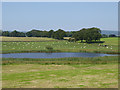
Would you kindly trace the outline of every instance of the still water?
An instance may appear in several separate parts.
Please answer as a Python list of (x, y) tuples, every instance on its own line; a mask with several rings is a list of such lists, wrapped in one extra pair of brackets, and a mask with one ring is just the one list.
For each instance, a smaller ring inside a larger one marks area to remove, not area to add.
[(15, 53), (5, 54), (1, 54), (0, 57), (2, 55), (3, 58), (58, 58), (71, 57), (97, 57), (110, 56), (117, 56), (112, 54), (108, 54), (94, 53), (88, 53), (74, 52), (70, 53), (72, 52), (62, 52), (60, 53)]

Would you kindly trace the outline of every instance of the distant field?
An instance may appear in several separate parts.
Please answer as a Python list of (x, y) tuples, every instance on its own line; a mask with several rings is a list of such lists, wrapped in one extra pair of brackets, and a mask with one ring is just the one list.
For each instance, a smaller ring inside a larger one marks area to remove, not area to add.
[[(105, 43), (103, 44), (112, 45), (118, 45), (118, 37), (111, 37), (109, 38), (101, 38), (101, 41), (105, 41)], [(120, 39), (120, 38), (119, 37), (119, 39)]]
[[(57, 50), (63, 52), (95, 52), (110, 53), (118, 53), (118, 38), (102, 38), (101, 41), (105, 41), (105, 43), (101, 43), (101, 45), (109, 45), (106, 47), (99, 46), (99, 43), (94, 43), (90, 44), (75, 42), (69, 42), (66, 40), (62, 40), (58, 41), (60, 40), (55, 41), (54, 39), (50, 38), (46, 38), (26, 37), (25, 36), (25, 40), (23, 40), (24, 38), (21, 37), (17, 38), (15, 36), (15, 40), (13, 37), (5, 37), (3, 38), (9, 41), (12, 40), (24, 41), (28, 39), (29, 41), (32, 40), (30, 41), (34, 40), (32, 41), (38, 40), (43, 42), (2, 42), (2, 48), (3, 53), (22, 52), (28, 52), (26, 51), (33, 52), (41, 52), (41, 51), (45, 52), (47, 51), (46, 46), (50, 46), (53, 47), (54, 50)], [(9, 39), (6, 39), (7, 38)]]
[(68, 39), (67, 40), (71, 37), (64, 37), (64, 39)]
[(0, 37), (0, 40), (5, 41), (52, 41), (56, 39), (42, 37)]

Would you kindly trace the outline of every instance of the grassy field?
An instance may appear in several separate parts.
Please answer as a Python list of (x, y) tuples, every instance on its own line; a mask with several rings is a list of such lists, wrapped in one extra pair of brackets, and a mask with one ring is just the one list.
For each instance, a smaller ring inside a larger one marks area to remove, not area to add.
[[(81, 57), (77, 58), (73, 57), (69, 58), (62, 58), (44, 59), (40, 59), (20, 58), (2, 58), (2, 87), (5, 88), (117, 88), (118, 86), (118, 57), (116, 56), (104, 56), (106, 57), (101, 57), (85, 58)], [(54, 51), (65, 52), (92, 52), (113, 53), (118, 53), (118, 38), (102, 38), (101, 40), (106, 42), (101, 45), (108, 45), (107, 47), (103, 47), (101, 46), (100, 47), (98, 43), (89, 44), (76, 42), (69, 42), (66, 40), (62, 40), (60, 41), (51, 39), (47, 41), (48, 38), (44, 39), (44, 40), (40, 38), (38, 40), (34, 37), (35, 38), (29, 37), (24, 37), (24, 40), (19, 38), (4, 37), (2, 44), (2, 49), (3, 53), (7, 53), (30, 52), (47, 52), (46, 46), (50, 46), (53, 47)], [(8, 38), (10, 39), (5, 39)], [(21, 41), (18, 40), (20, 39)]]
[(29, 64), (23, 65), (25, 64), (20, 64), (18, 65), (3, 65), (2, 69), (2, 84), (3, 88), (117, 88), (118, 82), (118, 76), (117, 78), (118, 72), (117, 74), (118, 70), (117, 64), (100, 64), (96, 65), (96, 64), (93, 65), (89, 64), (71, 65), (45, 65), (33, 64)]
[[(69, 52), (94, 52), (109, 53), (118, 53), (118, 38), (102, 38), (101, 40), (106, 42), (101, 44), (102, 45), (108, 45), (107, 47), (99, 46), (99, 43), (88, 44), (84, 43), (74, 42), (68, 42), (67, 40), (55, 41), (53, 40), (52, 42), (51, 40), (46, 42), (47, 38), (44, 42), (4, 42), (4, 41), (3, 39), (2, 46), (2, 52), (5, 53), (10, 53), (25, 52), (47, 52), (46, 46), (50, 46), (53, 47), (54, 51)], [(32, 40), (32, 37), (29, 37), (29, 40)], [(11, 39), (7, 39), (9, 40), (12, 40), (11, 37), (7, 37)], [(28, 37), (23, 37), (26, 38), (28, 39)]]
[(118, 86), (118, 57), (116, 56), (108, 56), (104, 57), (86, 58), (79, 57), (81, 58), (62, 58), (54, 59), (32, 59), (26, 58), (22, 59), (22, 58), (17, 59), (13, 58), (3, 58), (2, 64), (2, 84), (3, 88), (117, 88)]
[(43, 37), (45, 38), (41, 37), (0, 37), (0, 40), (5, 41), (9, 41), (7, 42), (12, 41), (18, 41), (16, 42), (21, 41), (35, 41), (33, 42), (38, 41), (54, 41), (56, 39), (51, 38), (47, 38)]
[(101, 38), (101, 41), (105, 41), (104, 45), (105, 44), (110, 45), (118, 45), (118, 38), (116, 37), (110, 37), (112, 38), (108, 37), (110, 38)]

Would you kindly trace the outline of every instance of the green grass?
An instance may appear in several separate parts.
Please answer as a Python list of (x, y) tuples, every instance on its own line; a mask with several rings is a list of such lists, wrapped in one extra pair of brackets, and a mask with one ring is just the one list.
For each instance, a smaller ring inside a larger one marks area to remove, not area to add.
[(48, 52), (48, 49), (47, 51), (46, 46), (50, 46), (53, 47), (53, 48), (56, 53), (57, 51), (61, 52), (59, 51), (64, 52), (92, 52), (107, 53), (118, 53), (118, 38), (102, 38), (101, 40), (106, 42), (102, 44), (105, 45), (105, 44), (109, 46), (107, 47), (97, 46), (100, 44), (98, 43), (88, 44), (84, 43), (74, 42), (68, 42), (67, 40), (57, 41), (37, 42), (2, 42), (2, 52), (5, 53), (12, 53), (27, 52)]
[(25, 64), (13, 65), (3, 65), (2, 69), (2, 84), (3, 88), (117, 88), (118, 82), (118, 76), (117, 78), (118, 72), (118, 65), (114, 63), (115, 64), (88, 64), (70, 65), (47, 65), (33, 64), (29, 64), (23, 65)]
[(107, 38), (101, 38), (101, 41), (105, 41), (105, 43), (103, 44), (112, 45), (118, 45), (118, 38), (116, 37), (111, 37)]
[(107, 56), (103, 57), (99, 57), (89, 58), (85, 57), (87, 58), (81, 57), (76, 57), (62, 58), (52, 58), (44, 59), (46, 58), (42, 59), (43, 58), (39, 59), (25, 58), (3, 58), (2, 60), (2, 64), (5, 65), (20, 64), (38, 64), (47, 65), (51, 64), (64, 65), (69, 65), (84, 64), (104, 64), (113, 63), (117, 63), (118, 61), (118, 57), (116, 56)]

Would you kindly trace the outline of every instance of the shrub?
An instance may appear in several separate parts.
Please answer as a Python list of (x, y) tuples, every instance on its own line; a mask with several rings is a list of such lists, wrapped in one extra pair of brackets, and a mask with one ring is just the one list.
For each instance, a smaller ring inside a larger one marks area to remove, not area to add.
[(76, 40), (73, 38), (69, 38), (68, 41), (70, 42), (74, 42)]
[(50, 46), (46, 46), (46, 49), (50, 51), (54, 50), (52, 49), (54, 48)]

